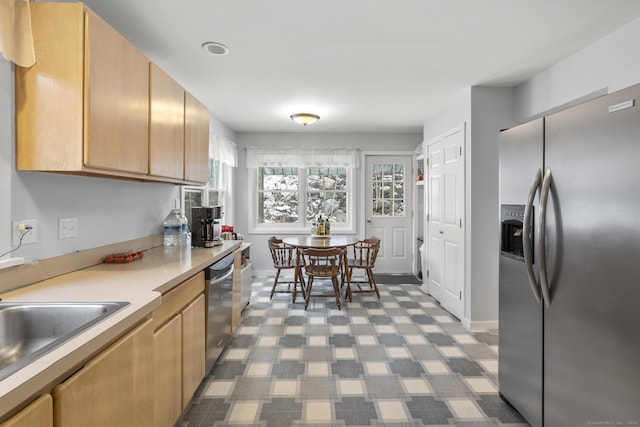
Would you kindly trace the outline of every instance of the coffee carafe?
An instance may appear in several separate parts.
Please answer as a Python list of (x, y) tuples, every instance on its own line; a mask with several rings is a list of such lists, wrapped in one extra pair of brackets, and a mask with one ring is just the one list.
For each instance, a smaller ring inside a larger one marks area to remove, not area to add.
[(195, 247), (212, 247), (222, 244), (222, 240), (220, 237), (220, 225), (218, 220), (222, 217), (222, 206), (202, 206), (198, 207), (192, 207), (192, 245)]

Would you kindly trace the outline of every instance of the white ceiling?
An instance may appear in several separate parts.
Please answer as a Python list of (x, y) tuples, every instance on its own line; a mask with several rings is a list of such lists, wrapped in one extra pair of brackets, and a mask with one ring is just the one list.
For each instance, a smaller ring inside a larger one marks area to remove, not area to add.
[[(319, 0), (314, 2), (298, 0), (86, 0), (87, 4), (205, 104), (213, 115), (236, 131), (302, 131), (301, 126), (290, 121), (288, 115), (305, 110), (322, 116), (319, 122), (304, 129), (309, 132), (421, 132), (423, 120), (472, 85), (515, 85), (640, 16), (640, 0)], [(216, 57), (204, 52), (200, 45), (209, 41), (224, 43), (232, 50), (228, 55)]]

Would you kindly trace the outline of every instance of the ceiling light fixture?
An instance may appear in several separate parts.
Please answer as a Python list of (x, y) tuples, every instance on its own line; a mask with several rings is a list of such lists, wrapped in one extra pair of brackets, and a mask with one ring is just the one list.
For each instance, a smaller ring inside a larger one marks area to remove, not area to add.
[(228, 54), (229, 52), (229, 48), (223, 44), (222, 43), (212, 42), (207, 42), (202, 44), (202, 49), (209, 53), (213, 55), (219, 56), (223, 56)]
[(314, 123), (318, 121), (320, 118), (319, 116), (314, 114), (308, 113), (298, 113), (290, 116), (291, 120), (304, 126), (306, 126)]

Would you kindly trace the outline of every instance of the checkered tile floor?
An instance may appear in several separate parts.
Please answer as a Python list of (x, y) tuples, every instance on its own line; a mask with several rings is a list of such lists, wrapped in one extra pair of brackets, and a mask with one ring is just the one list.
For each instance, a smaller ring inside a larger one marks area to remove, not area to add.
[(252, 304), (245, 309), (241, 323), (229, 345), (199, 389), (181, 423), (181, 427), (212, 426), (261, 426), (265, 427), (314, 426), (527, 426), (524, 420), (499, 399), (497, 384), (498, 362), (497, 331), (470, 333), (459, 322), (414, 284), (380, 285), (381, 299), (377, 300), (374, 294), (355, 294), (352, 303), (344, 302), (340, 312), (333, 298), (312, 298), (308, 311), (304, 311), (301, 298), (293, 305), (289, 294), (277, 294), (269, 301), (272, 278), (256, 278), (253, 287)]

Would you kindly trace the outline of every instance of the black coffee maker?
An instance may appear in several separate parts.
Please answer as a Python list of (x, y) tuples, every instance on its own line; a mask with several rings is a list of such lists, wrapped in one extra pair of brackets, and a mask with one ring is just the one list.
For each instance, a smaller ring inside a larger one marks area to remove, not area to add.
[(192, 207), (191, 217), (192, 221), (191, 227), (192, 237), (192, 246), (197, 247), (212, 247), (222, 244), (222, 240), (220, 236), (220, 227), (219, 220), (222, 216), (222, 206), (202, 206), (198, 207)]

